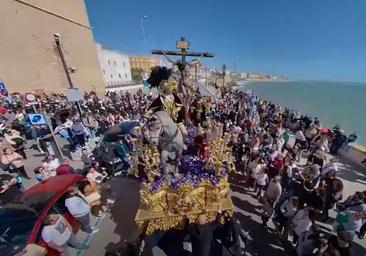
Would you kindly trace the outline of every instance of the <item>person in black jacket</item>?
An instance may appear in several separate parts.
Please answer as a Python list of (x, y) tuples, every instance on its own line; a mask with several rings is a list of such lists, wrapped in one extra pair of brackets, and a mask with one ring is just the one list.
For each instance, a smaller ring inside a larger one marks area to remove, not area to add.
[(221, 213), (221, 208), (220, 206), (215, 222), (211, 223), (207, 223), (207, 214), (202, 214), (198, 217), (197, 222), (193, 224), (189, 224), (188, 228), (191, 239), (192, 247), (192, 256), (210, 256), (211, 248), (213, 247), (214, 243), (213, 231), (220, 225)]
[[(242, 255), (246, 252), (244, 251), (248, 241), (248, 233), (243, 231), (240, 224), (236, 218), (234, 214), (232, 217), (225, 217), (225, 222), (221, 230), (221, 236), (222, 243), (224, 247), (223, 250), (225, 250), (229, 252), (231, 256), (240, 256)], [(242, 244), (241, 242), (240, 240), (242, 240)], [(241, 245), (244, 244), (244, 246)]]

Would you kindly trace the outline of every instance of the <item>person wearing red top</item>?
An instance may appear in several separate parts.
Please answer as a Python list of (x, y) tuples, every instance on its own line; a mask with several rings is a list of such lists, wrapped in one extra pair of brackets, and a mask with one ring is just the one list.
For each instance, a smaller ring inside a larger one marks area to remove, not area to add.
[(77, 174), (77, 173), (74, 168), (70, 166), (70, 163), (68, 159), (64, 159), (60, 166), (56, 168), (56, 171), (57, 175), (75, 174)]
[(284, 166), (284, 158), (280, 153), (274, 160), (274, 167), (279, 171), (281, 171)]

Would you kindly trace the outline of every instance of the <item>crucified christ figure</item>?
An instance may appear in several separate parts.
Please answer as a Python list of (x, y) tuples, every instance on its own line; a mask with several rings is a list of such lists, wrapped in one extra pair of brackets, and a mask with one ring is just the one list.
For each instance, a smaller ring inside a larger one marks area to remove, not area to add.
[(195, 66), (200, 64), (202, 57), (201, 55), (198, 60), (197, 59), (189, 63), (183, 63), (183, 62), (179, 60), (177, 61), (173, 61), (163, 50), (162, 53), (167, 60), (174, 65), (177, 65), (181, 75), (180, 80), (180, 91), (183, 95), (182, 103), (183, 103), (185, 111), (185, 120), (187, 121), (189, 117), (190, 107), (190, 106), (193, 102), (194, 101), (196, 92), (194, 87), (189, 78), (190, 70), (190, 68), (195, 67)]

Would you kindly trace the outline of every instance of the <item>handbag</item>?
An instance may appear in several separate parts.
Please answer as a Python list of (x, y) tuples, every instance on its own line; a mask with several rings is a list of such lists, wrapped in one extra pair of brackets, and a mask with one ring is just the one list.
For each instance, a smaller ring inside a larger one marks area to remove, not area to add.
[(101, 199), (101, 195), (97, 192), (92, 192), (94, 193), (89, 194), (91, 195), (85, 196), (86, 201), (90, 204), (100, 199)]

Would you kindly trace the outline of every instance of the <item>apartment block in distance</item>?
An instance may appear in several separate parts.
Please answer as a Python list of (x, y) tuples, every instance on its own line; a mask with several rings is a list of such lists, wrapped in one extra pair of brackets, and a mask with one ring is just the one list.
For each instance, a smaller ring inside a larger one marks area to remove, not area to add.
[(129, 59), (131, 68), (142, 69), (144, 73), (148, 74), (149, 72), (150, 74), (151, 69), (156, 66), (159, 65), (159, 62), (157, 58), (148, 56), (130, 56)]
[(120, 52), (119, 51), (105, 48), (99, 44), (97, 44), (97, 51), (101, 69), (103, 76), (103, 78), (107, 88), (111, 88), (124, 86), (132, 84), (132, 80), (131, 71), (129, 60), (129, 56)]

